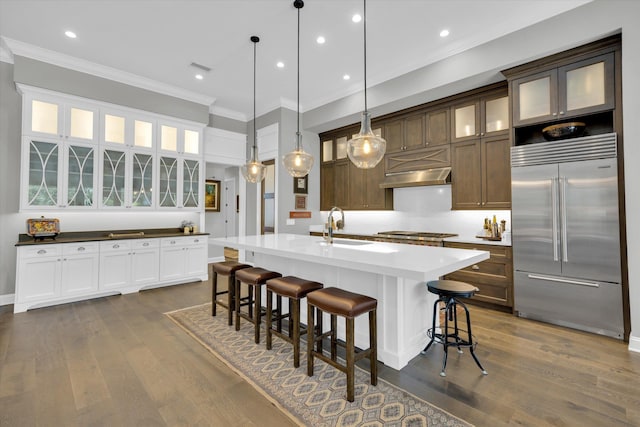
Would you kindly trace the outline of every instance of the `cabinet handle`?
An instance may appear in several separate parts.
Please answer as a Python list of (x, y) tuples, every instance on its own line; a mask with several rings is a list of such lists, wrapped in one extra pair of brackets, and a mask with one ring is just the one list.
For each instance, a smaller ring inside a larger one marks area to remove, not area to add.
[(149, 246), (149, 244), (150, 243), (146, 242), (144, 243), (143, 244), (144, 248), (145, 247)]
[(477, 136), (477, 137), (482, 135), (479, 133), (475, 135)]
[(170, 244), (175, 244), (176, 242), (177, 241), (174, 240), (170, 241)]
[(40, 250), (39, 251), (38, 249), (37, 254), (46, 254), (47, 252), (46, 250), (42, 249)]
[(477, 206), (480, 206), (480, 202), (477, 202)]
[(480, 267), (478, 265), (474, 265), (470, 268), (472, 268), (472, 270), (480, 270)]
[(112, 246), (112, 248), (117, 249), (121, 246), (118, 244), (116, 244)]
[(554, 113), (552, 113), (552, 116), (556, 116), (557, 115), (554, 111)]
[(563, 115), (566, 113), (564, 111), (559, 111), (561, 112), (558, 114)]
[(78, 246), (77, 251), (80, 251), (81, 252), (86, 250), (85, 247), (79, 247)]
[(486, 133), (482, 132), (481, 131), (480, 136), (484, 136), (485, 134)]
[(61, 260), (62, 259), (58, 258), (57, 261), (60, 262)]
[(199, 239), (195, 239), (194, 242), (194, 243), (198, 243), (199, 241)]

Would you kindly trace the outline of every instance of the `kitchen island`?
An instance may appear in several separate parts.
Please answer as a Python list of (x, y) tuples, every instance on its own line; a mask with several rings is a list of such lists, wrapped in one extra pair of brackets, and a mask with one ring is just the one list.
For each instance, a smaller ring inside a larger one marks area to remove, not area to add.
[[(341, 239), (335, 239), (330, 245), (321, 237), (292, 234), (273, 234), (209, 239), (210, 244), (247, 251), (247, 260), (258, 266), (279, 272), (284, 275), (293, 275), (323, 283), (325, 287), (334, 286), (373, 297), (378, 300), (378, 360), (397, 370), (402, 368), (422, 350), (428, 340), (426, 332), (431, 325), (433, 305), (437, 297), (428, 292), (423, 282), (436, 279), (441, 276), (489, 258), (489, 252), (483, 251)], [(358, 318), (356, 322), (356, 346), (363, 348), (368, 348), (367, 320)], [(339, 338), (344, 339), (344, 324), (339, 324)], [(306, 304), (302, 304), (301, 318), (306, 320)], [(328, 317), (324, 324), (329, 325)]]

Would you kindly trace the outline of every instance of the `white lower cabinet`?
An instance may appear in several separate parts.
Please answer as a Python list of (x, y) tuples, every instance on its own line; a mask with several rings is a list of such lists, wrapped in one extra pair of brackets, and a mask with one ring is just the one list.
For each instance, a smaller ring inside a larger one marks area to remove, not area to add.
[(104, 290), (126, 288), (134, 286), (136, 291), (141, 285), (156, 283), (159, 279), (159, 244), (158, 239), (145, 239), (141, 240), (129, 240), (100, 242), (100, 272), (99, 287)]
[(208, 274), (207, 269), (207, 261), (208, 253), (207, 240), (201, 237), (195, 236), (190, 237), (170, 238), (161, 238), (160, 267), (160, 281), (173, 280), (180, 277), (195, 278)]
[(183, 236), (178, 237), (103, 241), (102, 242), (58, 243), (19, 246), (17, 256), (17, 271), (14, 313), (23, 312), (29, 309), (119, 293), (131, 293), (147, 287), (184, 283), (197, 280), (207, 280), (208, 247), (206, 236)]
[(49, 301), (57, 301), (64, 302), (70, 298), (94, 294), (98, 289), (99, 251), (97, 243), (93, 242), (86, 243), (52, 244), (23, 247), (18, 248), (16, 291), (16, 300), (14, 306), (14, 312), (24, 311), (30, 306), (40, 306)]

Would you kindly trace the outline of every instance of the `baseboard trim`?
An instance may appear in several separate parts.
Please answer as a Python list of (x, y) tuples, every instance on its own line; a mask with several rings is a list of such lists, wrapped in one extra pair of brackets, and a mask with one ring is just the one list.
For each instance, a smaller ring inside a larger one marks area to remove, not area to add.
[(640, 337), (635, 337), (631, 334), (630, 333), (628, 349), (635, 352), (640, 352)]
[(0, 306), (14, 304), (15, 300), (15, 294), (7, 294), (3, 295), (0, 295)]

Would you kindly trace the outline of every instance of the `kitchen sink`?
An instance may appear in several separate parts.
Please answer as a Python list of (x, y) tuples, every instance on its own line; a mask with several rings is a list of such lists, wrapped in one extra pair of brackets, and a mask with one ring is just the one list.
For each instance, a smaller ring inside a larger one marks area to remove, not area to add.
[(358, 246), (369, 245), (373, 243), (373, 242), (348, 239), (335, 239), (334, 237), (332, 245), (323, 240), (316, 243), (320, 244), (322, 246), (332, 246), (330, 245), (339, 246)]

